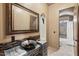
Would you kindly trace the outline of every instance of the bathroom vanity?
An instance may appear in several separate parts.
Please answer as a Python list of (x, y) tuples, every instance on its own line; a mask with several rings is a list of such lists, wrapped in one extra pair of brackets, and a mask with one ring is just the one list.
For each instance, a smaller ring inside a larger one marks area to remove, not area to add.
[[(28, 50), (30, 49), (26, 50), (28, 49), (24, 49), (27, 48), (27, 46), (24, 46), (26, 47), (24, 48), (21, 44), (25, 41), (27, 42), (24, 43), (28, 42), (26, 40), (30, 40), (27, 38), (24, 37), (26, 36), (22, 37), (25, 39), (18, 40), (15, 38), (16, 34), (18, 35), (19, 34), (27, 34), (27, 36), (29, 32), (31, 34), (35, 33), (39, 33), (39, 13), (33, 11), (25, 7), (20, 4), (16, 3), (9, 3), (7, 4), (6, 2), (5, 7), (5, 16), (6, 22), (5, 20), (6, 24), (5, 27), (7, 28), (5, 30), (6, 34), (5, 32), (6, 36), (12, 35), (11, 36), (11, 42), (7, 42), (7, 43), (0, 44), (0, 55), (3, 56), (46, 56), (47, 54), (47, 42), (45, 40), (41, 40), (43, 39), (39, 37), (39, 36), (43, 37), (41, 35), (35, 36), (34, 38), (34, 36), (30, 38), (31, 39), (35, 41), (36, 41), (36, 43), (38, 44), (34, 45), (34, 49)], [(44, 20), (43, 18), (43, 22), (44, 24)], [(46, 38), (42, 38), (45, 39), (46, 39)], [(44, 25), (43, 23), (42, 25)], [(43, 36), (45, 37), (45, 35)], [(30, 47), (29, 45), (28, 48), (29, 47)]]
[(39, 53), (40, 45), (37, 45), (35, 49), (28, 51), (23, 49), (21, 46), (17, 46), (15, 47), (4, 51), (6, 57), (7, 56), (37, 56)]
[[(1, 56), (46, 56), (47, 55), (47, 42), (46, 41), (37, 41), (37, 44), (34, 49), (31, 50), (26, 50), (20, 46), (21, 45), (21, 41), (16, 41), (12, 43), (12, 42), (3, 45), (2, 48), (0, 48), (0, 54)], [(2, 50), (1, 50), (2, 49)]]

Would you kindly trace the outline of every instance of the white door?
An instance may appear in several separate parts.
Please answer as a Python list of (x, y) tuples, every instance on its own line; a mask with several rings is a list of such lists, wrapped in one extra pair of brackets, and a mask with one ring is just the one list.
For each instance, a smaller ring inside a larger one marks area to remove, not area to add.
[(67, 24), (67, 43), (71, 45), (74, 45), (73, 36), (73, 21), (68, 21)]
[(64, 21), (60, 21), (60, 23), (64, 23), (62, 24), (67, 23), (67, 29), (66, 27), (67, 33), (66, 31), (67, 37), (65, 38), (60, 37), (60, 44), (64, 44), (65, 45), (69, 44), (70, 45), (74, 45), (73, 34), (73, 21), (70, 21), (66, 20)]

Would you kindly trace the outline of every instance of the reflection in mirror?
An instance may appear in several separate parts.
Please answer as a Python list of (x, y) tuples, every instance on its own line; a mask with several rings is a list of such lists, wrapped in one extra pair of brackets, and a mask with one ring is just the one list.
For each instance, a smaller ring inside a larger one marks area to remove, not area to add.
[(37, 25), (38, 23), (37, 19), (37, 15), (35, 15), (24, 10), (15, 6), (16, 5), (12, 5), (12, 29), (15, 30), (37, 30), (38, 29)]
[(10, 34), (8, 35), (12, 34), (16, 34), (27, 33), (39, 32), (39, 14), (21, 5), (16, 3), (8, 3), (10, 4), (6, 4), (6, 20), (7, 18), (6, 25), (6, 34)]

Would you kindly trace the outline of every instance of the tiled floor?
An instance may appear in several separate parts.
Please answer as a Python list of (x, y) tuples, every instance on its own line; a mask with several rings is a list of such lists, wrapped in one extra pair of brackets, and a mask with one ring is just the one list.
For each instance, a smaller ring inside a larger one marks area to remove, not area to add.
[(52, 48), (48, 48), (48, 56), (74, 56), (74, 50), (72, 49), (75, 49), (71, 46), (61, 46), (59, 50), (55, 51), (56, 50)]
[(53, 47), (48, 47), (48, 56), (49, 56), (55, 52), (56, 52), (56, 49), (52, 48)]
[(53, 48), (49, 47), (48, 48), (48, 56), (74, 56), (74, 46), (70, 45), (61, 45), (59, 49), (57, 50)]

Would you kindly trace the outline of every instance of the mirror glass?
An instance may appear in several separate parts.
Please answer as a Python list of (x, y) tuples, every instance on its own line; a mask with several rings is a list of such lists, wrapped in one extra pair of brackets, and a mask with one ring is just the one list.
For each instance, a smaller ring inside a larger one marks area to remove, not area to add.
[(24, 9), (18, 7), (14, 5), (12, 5), (12, 30), (33, 30), (31, 31), (35, 30), (34, 31), (38, 30), (38, 16), (30, 12), (29, 13), (27, 9), (27, 11)]

